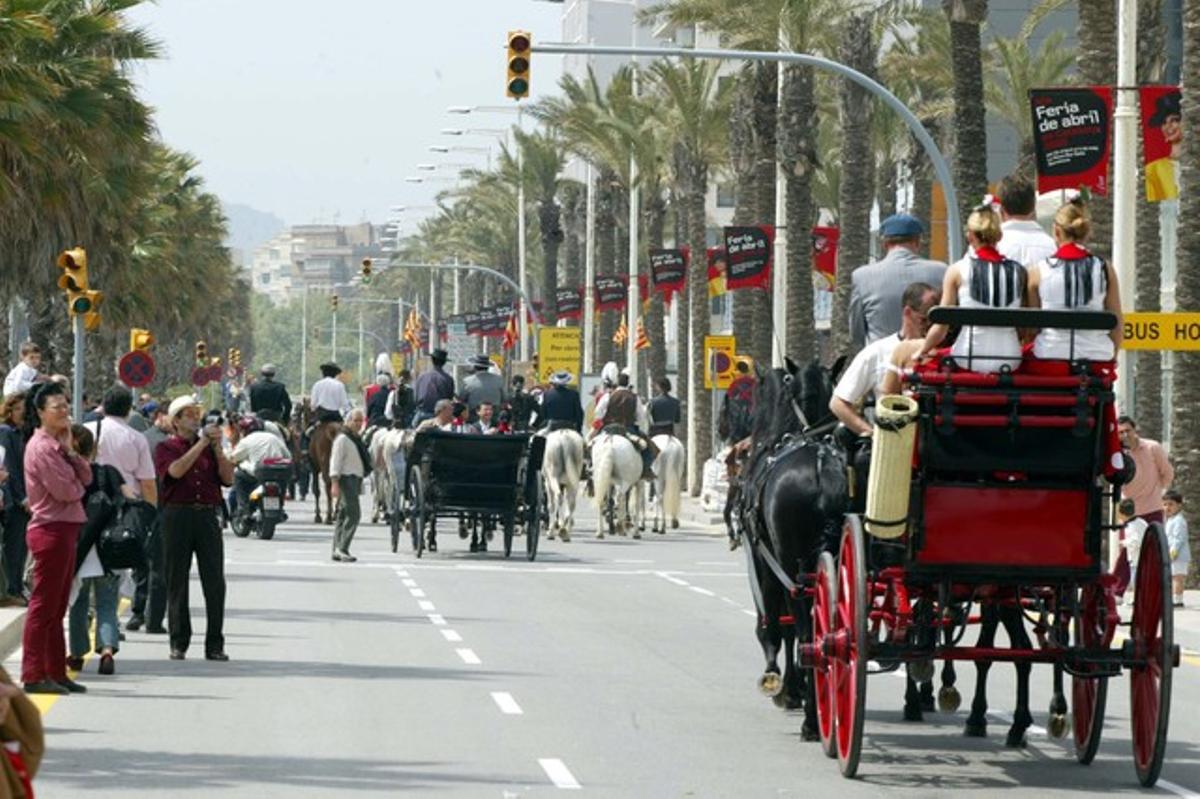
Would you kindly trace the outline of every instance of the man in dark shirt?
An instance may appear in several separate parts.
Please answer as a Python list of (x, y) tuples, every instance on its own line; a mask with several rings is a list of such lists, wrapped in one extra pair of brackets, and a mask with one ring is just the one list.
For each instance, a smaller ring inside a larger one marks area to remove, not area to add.
[(423, 373), (417, 378), (414, 391), (417, 404), (417, 413), (414, 421), (414, 425), (426, 419), (434, 417), (436, 403), (442, 399), (453, 399), (455, 390), (453, 378), (443, 370), (448, 356), (445, 350), (435, 349), (431, 355), (432, 369)]
[(272, 364), (265, 364), (260, 370), (261, 379), (253, 383), (249, 392), (251, 412), (273, 422), (287, 422), (291, 416), (292, 403), (284, 385), (275, 381), (276, 367)]
[[(146, 542), (147, 562), (146, 568), (135, 568), (132, 573), (135, 589), (130, 617), (126, 624), (126, 630), (135, 631), (144, 628), (147, 633), (162, 634), (167, 633), (164, 623), (166, 611), (166, 587), (164, 573), (162, 533), (162, 506), (157, 509), (153, 530)], [(152, 462), (158, 445), (170, 437), (173, 427), (166, 406), (150, 399), (142, 407), (142, 413), (150, 420), (150, 425), (143, 433), (149, 444)]]
[(192, 557), (196, 557), (206, 607), (205, 656), (208, 660), (225, 661), (229, 659), (224, 650), (223, 621), (225, 598), (223, 543), (218, 517), (222, 487), (233, 484), (234, 467), (221, 450), (221, 432), (218, 426), (210, 425), (201, 430), (202, 406), (188, 395), (172, 401), (168, 414), (174, 423), (175, 433), (157, 446), (153, 456), (161, 488), (162, 522), (170, 636), (170, 659), (183, 660), (192, 635), (188, 591)]
[(550, 388), (542, 394), (540, 406), (535, 408), (535, 426), (540, 427), (545, 424), (549, 430), (572, 429), (581, 434), (584, 420), (584, 415), (579, 392), (569, 386), (574, 377), (566, 370), (554, 373), (549, 379)]
[(511, 381), (510, 403), (511, 411), (511, 422), (514, 430), (521, 431), (527, 430), (536, 405), (536, 401), (525, 389), (525, 378), (521, 375), (514, 375)]
[(650, 433), (651, 437), (659, 435), (675, 436), (675, 425), (681, 421), (681, 402), (676, 398), (669, 395), (672, 388), (669, 378), (662, 376), (655, 383), (656, 395), (649, 403), (648, 410), (650, 421)]

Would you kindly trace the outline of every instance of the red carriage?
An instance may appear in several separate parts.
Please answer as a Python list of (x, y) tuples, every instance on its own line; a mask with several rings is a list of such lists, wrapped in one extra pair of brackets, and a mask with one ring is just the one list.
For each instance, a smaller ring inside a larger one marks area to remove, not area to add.
[[(915, 452), (912, 463), (906, 533), (889, 541), (865, 534), (860, 516), (847, 516), (836, 555), (823, 554), (806, 588), (813, 597), (813, 643), (801, 646), (801, 662), (814, 670), (819, 731), (827, 753), (838, 758), (843, 775), (855, 775), (860, 755), (868, 671), (937, 660), (1048, 663), (1070, 676), (1075, 756), (1088, 764), (1096, 754), (1102, 730), (1109, 678), (1129, 671), (1134, 762), (1140, 783), (1150, 787), (1159, 777), (1166, 745), (1172, 672), (1180, 657), (1173, 639), (1169, 554), (1162, 528), (1153, 524), (1144, 536), (1137, 565), (1133, 617), (1123, 623), (1117, 609), (1116, 579), (1107, 573), (1101, 547), (1120, 491), (1104, 479), (1113, 397), (1111, 376), (1079, 363), (1058, 376), (1015, 372), (991, 375), (952, 370), (920, 371), (907, 379), (907, 390), (917, 403)], [(937, 308), (934, 322), (1036, 328), (1113, 329), (1112, 314)], [(1036, 636), (1027, 649), (962, 645), (962, 633), (994, 602), (1017, 608)]]

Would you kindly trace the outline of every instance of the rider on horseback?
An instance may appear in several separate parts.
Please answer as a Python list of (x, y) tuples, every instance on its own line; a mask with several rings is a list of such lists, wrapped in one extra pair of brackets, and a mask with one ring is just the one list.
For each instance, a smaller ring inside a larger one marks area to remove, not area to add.
[(638, 397), (630, 386), (629, 374), (621, 373), (615, 377), (616, 387), (612, 387), (612, 371), (616, 370), (616, 363), (609, 362), (604, 368), (602, 374), (606, 388), (611, 388), (610, 393), (605, 394), (598, 400), (594, 414), (592, 438), (597, 433), (603, 431), (614, 432), (608, 428), (619, 427), (619, 432), (627, 436), (641, 454), (643, 462), (643, 479), (653, 479), (654, 475), (652, 468), (654, 454), (651, 444), (640, 431), (637, 423), (638, 413)]
[(545, 425), (548, 430), (571, 429), (581, 433), (583, 428), (584, 416), (579, 392), (569, 386), (574, 378), (569, 371), (563, 370), (550, 375), (550, 388), (541, 395), (541, 403), (534, 408), (531, 426), (538, 427)]
[(351, 404), (345, 385), (336, 377), (343, 371), (334, 363), (328, 362), (320, 365), (323, 377), (314, 384), (311, 394), (311, 401), (319, 422), (340, 422), (351, 409)]

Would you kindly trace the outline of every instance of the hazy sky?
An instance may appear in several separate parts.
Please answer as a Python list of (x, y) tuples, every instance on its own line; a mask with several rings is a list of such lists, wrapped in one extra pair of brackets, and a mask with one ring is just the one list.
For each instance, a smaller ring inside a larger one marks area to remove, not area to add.
[[(207, 186), (225, 201), (245, 204), (276, 214), (289, 223), (330, 222), (383, 221), (391, 205), (426, 205), (445, 184), (410, 184), (403, 178), (417, 174), (416, 164), (438, 160), (483, 162), (483, 155), (433, 155), (427, 146), (437, 143), (487, 145), (492, 139), (441, 136), (445, 127), (504, 128), (516, 120), (514, 115), (474, 114), (467, 117), (445, 114), (447, 105), (514, 104), (503, 95), (506, 32), (517, 27), (533, 31), (535, 41), (560, 41), (562, 5), (528, 0), (161, 0), (131, 11), (131, 20), (147, 28), (165, 46), (166, 57), (139, 70), (138, 80), (147, 101), (157, 109), (157, 122), (165, 143), (198, 156)], [(533, 94), (552, 93), (561, 72), (561, 56), (536, 56), (532, 68)]]

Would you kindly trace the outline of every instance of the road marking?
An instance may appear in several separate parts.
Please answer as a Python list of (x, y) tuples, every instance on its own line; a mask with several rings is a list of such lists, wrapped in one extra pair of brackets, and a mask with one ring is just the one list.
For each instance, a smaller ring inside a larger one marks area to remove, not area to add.
[(427, 615), (427, 616), (433, 625), (440, 626), (446, 625), (446, 619), (440, 614), (432, 613)]
[(435, 604), (430, 601), (424, 600), (420, 600), (418, 604), (421, 610), (427, 612), (432, 612), (436, 610)]
[(1157, 781), (1156, 786), (1186, 799), (1195, 799), (1200, 796), (1196, 792), (1164, 779), (1161, 778)]
[(510, 693), (504, 692), (492, 692), (491, 696), (499, 708), (502, 713), (509, 715), (523, 715), (523, 711)]
[(676, 585), (686, 587), (690, 585), (687, 582), (678, 578), (674, 577), (667, 573), (662, 571), (656, 571), (654, 574)]
[(611, 562), (621, 564), (652, 564), (656, 561), (649, 559), (615, 559)]
[(465, 663), (469, 665), (481, 665), (481, 660), (473, 650), (469, 648), (459, 648), (455, 651), (463, 661)]
[(402, 582), (404, 586), (409, 588), (413, 588), (417, 587), (417, 583), (414, 579), (408, 578), (404, 578)]
[(696, 593), (703, 595), (712, 597), (716, 596), (714, 592), (697, 586), (689, 586), (690, 590)]
[(426, 593), (422, 589), (418, 588), (410, 588), (410, 594), (414, 597), (418, 598), (422, 598), (426, 597)]
[(562, 760), (554, 758), (542, 758), (537, 761), (554, 785), (559, 789), (578, 790), (582, 787)]
[(742, 609), (742, 613), (748, 616), (755, 617), (757, 617), (757, 613), (753, 611), (746, 609)]
[(447, 642), (462, 642), (462, 637), (457, 631), (450, 629), (445, 629), (440, 631)]
[(719, 598), (725, 603), (730, 605), (737, 606), (737, 602), (727, 597), (723, 596)]

